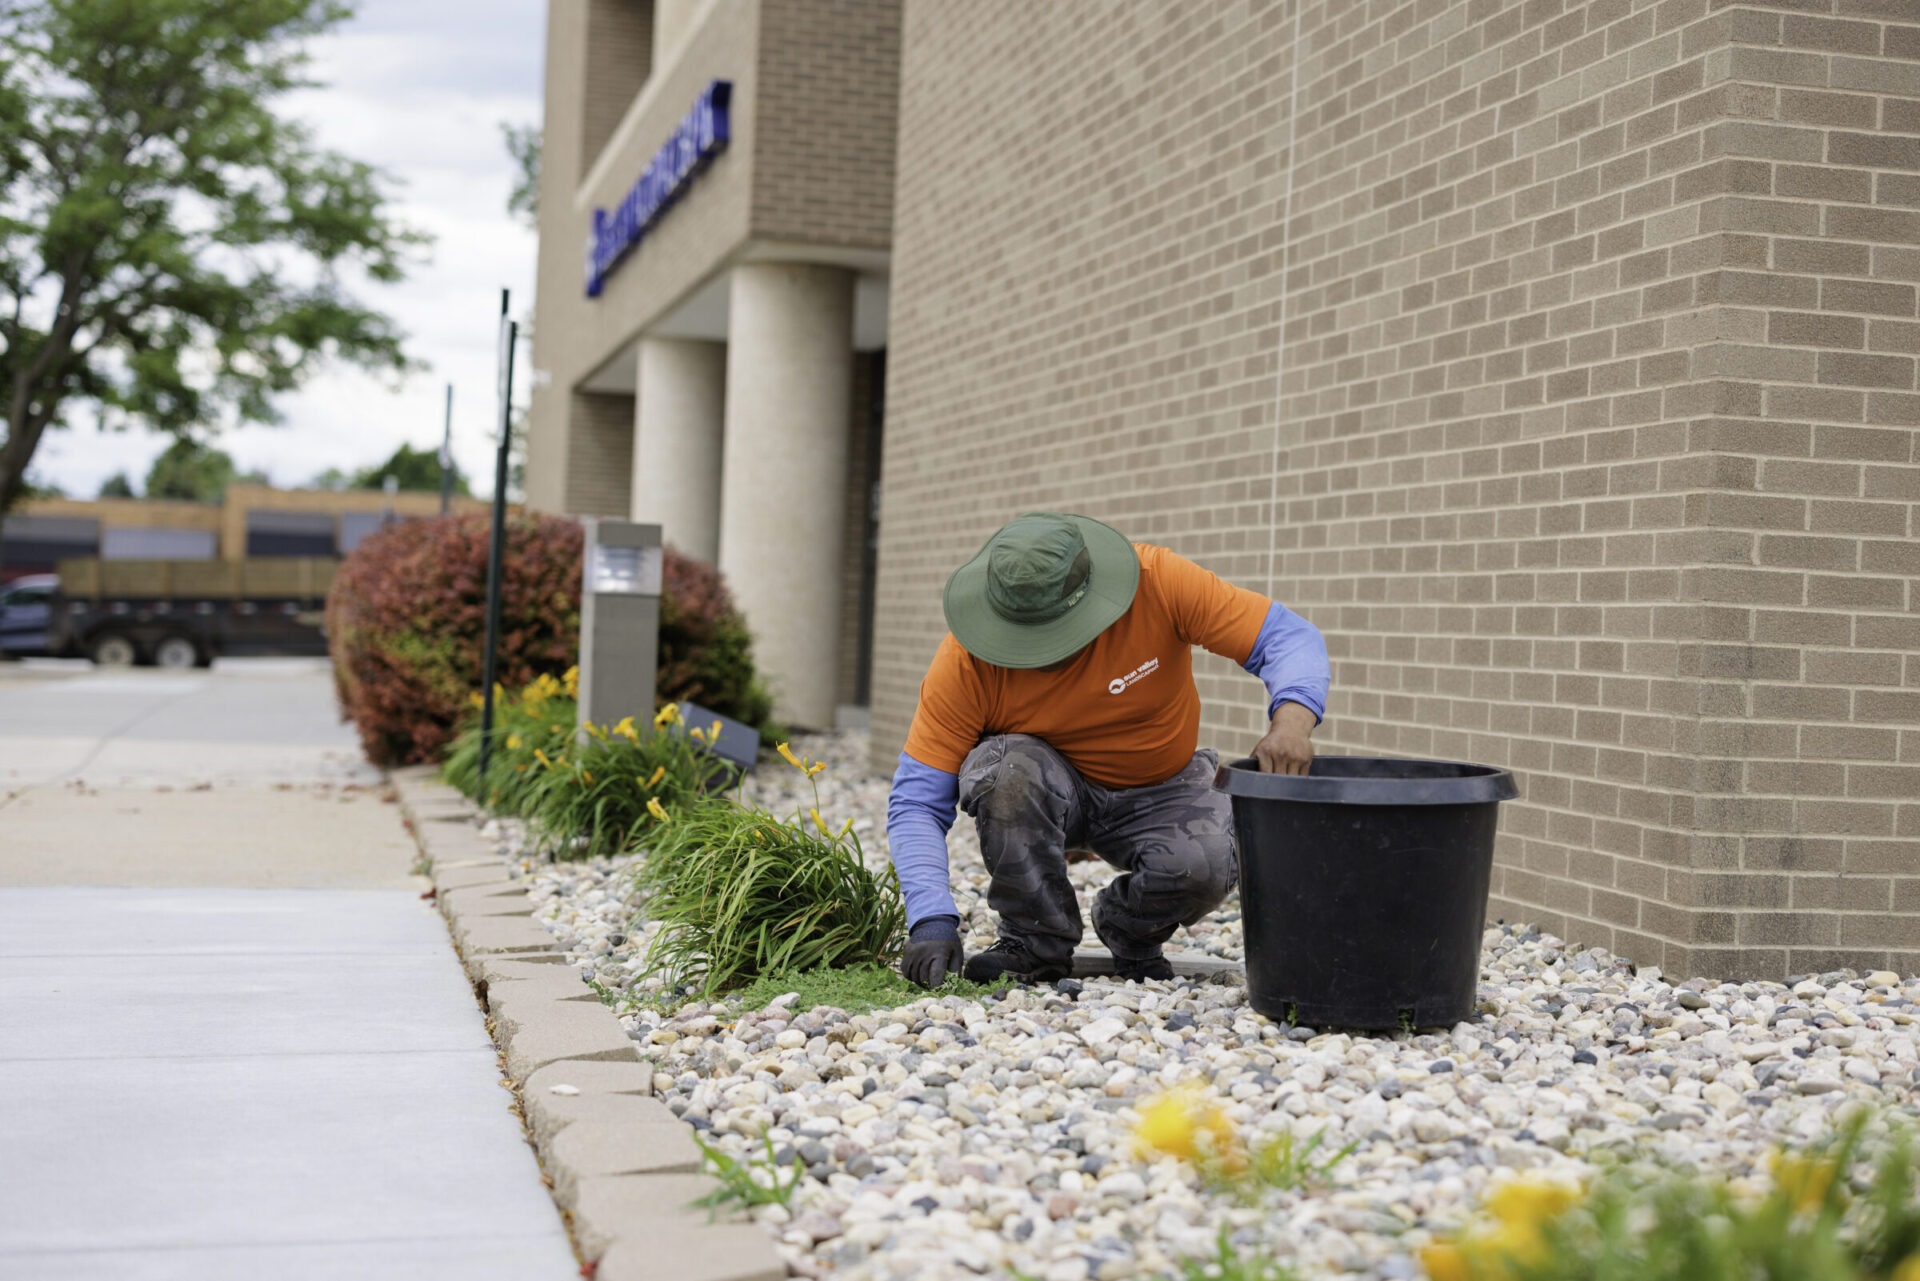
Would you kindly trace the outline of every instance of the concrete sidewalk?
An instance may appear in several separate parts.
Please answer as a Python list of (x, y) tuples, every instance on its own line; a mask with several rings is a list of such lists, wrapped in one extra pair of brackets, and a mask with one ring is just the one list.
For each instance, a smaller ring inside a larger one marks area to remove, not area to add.
[(426, 1278), (559, 1280), (578, 1266), (499, 1073), (495, 1049), (437, 913), (420, 900), (413, 842), (332, 712), (328, 677), (319, 663), (254, 663), (197, 673), (0, 672), (0, 1127), (0, 1278)]

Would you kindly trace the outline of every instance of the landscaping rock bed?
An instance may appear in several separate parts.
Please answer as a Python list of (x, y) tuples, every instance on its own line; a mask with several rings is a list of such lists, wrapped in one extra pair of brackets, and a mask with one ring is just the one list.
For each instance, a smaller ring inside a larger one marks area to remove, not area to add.
[[(1478, 1016), (1453, 1028), (1375, 1037), (1278, 1024), (1252, 1013), (1235, 978), (1134, 985), (1093, 978), (984, 998), (932, 997), (868, 1014), (720, 1002), (669, 1008), (639, 975), (648, 935), (625, 904), (625, 859), (554, 865), (521, 858), (517, 824), (489, 826), (524, 875), (541, 918), (579, 968), (628, 1009), (621, 1020), (653, 1065), (659, 1098), (713, 1143), (748, 1158), (768, 1133), (781, 1157), (807, 1170), (790, 1212), (772, 1205), (755, 1212), (799, 1275), (866, 1279), (1024, 1274), (1050, 1281), (1177, 1276), (1181, 1259), (1213, 1254), (1222, 1228), (1240, 1252), (1268, 1251), (1306, 1276), (1418, 1277), (1417, 1248), (1462, 1221), (1502, 1168), (1576, 1172), (1592, 1157), (1629, 1148), (1744, 1179), (1759, 1172), (1773, 1147), (1819, 1137), (1853, 1101), (1907, 1105), (1920, 1078), (1920, 984), (1889, 974), (1830, 973), (1783, 984), (1678, 982), (1595, 949), (1579, 951), (1523, 925), (1487, 929)], [(1182, 1080), (1208, 1083), (1246, 1137), (1323, 1132), (1322, 1152), (1355, 1146), (1324, 1182), (1248, 1204), (1201, 1188), (1187, 1165), (1137, 1158), (1130, 1143), (1135, 1103)], [(851, 815), (873, 866), (884, 866), (885, 778), (867, 774), (865, 736), (849, 733), (794, 743), (831, 767), (818, 781), (821, 808), (836, 823)], [(973, 950), (993, 939), (978, 851), (964, 818), (952, 838), (955, 888)], [(807, 781), (775, 759), (758, 770), (748, 794), (778, 814), (814, 803)], [(1240, 957), (1236, 901), (1175, 941), (1213, 956)], [(1084, 903), (1114, 872), (1099, 862), (1070, 866)]]

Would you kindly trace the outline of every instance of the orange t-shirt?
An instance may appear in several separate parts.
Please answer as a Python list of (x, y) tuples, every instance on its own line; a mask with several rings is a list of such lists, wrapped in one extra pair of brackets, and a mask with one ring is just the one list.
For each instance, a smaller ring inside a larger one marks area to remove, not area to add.
[(923, 683), (905, 750), (915, 761), (956, 775), (968, 753), (985, 737), (1016, 732), (1042, 738), (1089, 780), (1110, 789), (1159, 784), (1188, 765), (1197, 749), (1200, 700), (1192, 676), (1192, 645), (1244, 664), (1272, 605), (1267, 597), (1235, 586), (1166, 548), (1134, 543), (1142, 569), (1131, 607), (1059, 671), (1003, 668), (975, 658), (949, 633), (942, 641)]

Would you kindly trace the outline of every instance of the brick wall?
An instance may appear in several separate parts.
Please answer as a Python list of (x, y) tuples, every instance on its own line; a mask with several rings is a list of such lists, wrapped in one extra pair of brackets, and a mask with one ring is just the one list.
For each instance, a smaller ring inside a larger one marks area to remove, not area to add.
[(890, 244), (899, 79), (900, 0), (761, 0), (759, 88), (756, 122), (757, 145), (752, 227), (757, 238), (810, 244), (884, 249)]
[[(1227, 3), (954, 7), (914, 0), (905, 16), (875, 717), (875, 762), (897, 752), (940, 623), (939, 583), (998, 523), (1021, 510), (1050, 506), (1094, 514), (1295, 605), (1328, 634), (1336, 683), (1322, 750), (1468, 758), (1516, 769), (1526, 794), (1504, 811), (1494, 910), (1679, 971), (1774, 973), (1850, 964), (1920, 969), (1920, 605), (1916, 598), (1915, 283), (1920, 280), (1920, 15), (1907, 0), (1809, 0), (1786, 9), (1685, 0)], [(1201, 663), (1205, 741), (1242, 751), (1258, 730), (1259, 689), (1228, 662)]]

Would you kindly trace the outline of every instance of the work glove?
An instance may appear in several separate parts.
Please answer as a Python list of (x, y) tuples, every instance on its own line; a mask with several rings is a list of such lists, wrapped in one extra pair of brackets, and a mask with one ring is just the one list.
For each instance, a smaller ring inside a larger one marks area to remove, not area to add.
[(931, 989), (941, 986), (950, 972), (958, 972), (965, 961), (959, 933), (957, 916), (942, 915), (924, 919), (912, 927), (902, 955), (899, 972), (909, 981), (924, 988)]

